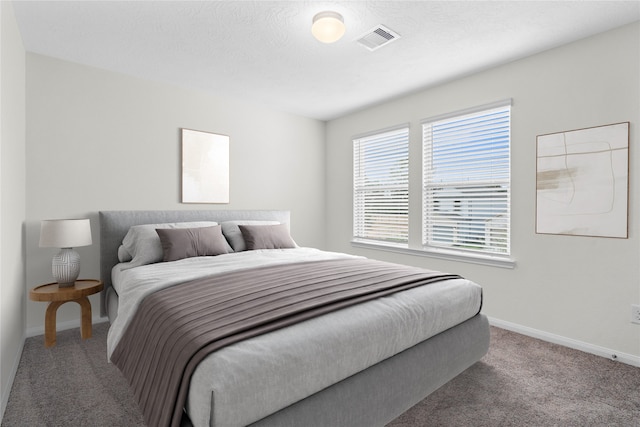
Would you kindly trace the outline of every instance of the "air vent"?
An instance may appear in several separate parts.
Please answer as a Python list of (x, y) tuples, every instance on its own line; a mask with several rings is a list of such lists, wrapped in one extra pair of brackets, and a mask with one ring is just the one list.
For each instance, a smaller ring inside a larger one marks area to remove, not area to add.
[(363, 46), (369, 50), (373, 51), (392, 42), (400, 37), (400, 35), (389, 29), (381, 25), (378, 25), (367, 32), (358, 39), (356, 41)]

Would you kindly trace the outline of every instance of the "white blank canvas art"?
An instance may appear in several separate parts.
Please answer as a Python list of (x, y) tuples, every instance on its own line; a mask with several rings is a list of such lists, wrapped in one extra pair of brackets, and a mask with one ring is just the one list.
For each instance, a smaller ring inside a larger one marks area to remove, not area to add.
[(558, 234), (588, 236), (628, 238), (627, 218), (628, 210), (628, 172), (629, 122), (538, 136), (537, 141), (537, 167), (536, 232), (543, 234)]
[(182, 203), (229, 203), (229, 136), (186, 129), (182, 129)]

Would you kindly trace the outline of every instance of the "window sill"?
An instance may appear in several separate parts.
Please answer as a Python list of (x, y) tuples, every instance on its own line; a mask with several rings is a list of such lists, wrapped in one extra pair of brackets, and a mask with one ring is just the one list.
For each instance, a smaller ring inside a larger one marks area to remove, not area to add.
[(400, 244), (387, 244), (379, 242), (374, 242), (362, 240), (352, 240), (351, 245), (355, 247), (393, 252), (411, 255), (429, 257), (454, 261), (458, 261), (510, 269), (515, 268), (517, 262), (513, 259), (508, 257), (493, 256), (478, 254), (465, 253), (451, 250), (431, 248), (416, 249)]

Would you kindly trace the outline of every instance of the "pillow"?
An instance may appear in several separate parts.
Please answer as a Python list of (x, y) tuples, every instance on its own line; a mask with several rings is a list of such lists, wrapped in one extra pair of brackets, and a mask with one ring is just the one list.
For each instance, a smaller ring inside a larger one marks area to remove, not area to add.
[(124, 238), (122, 244), (125, 250), (131, 255), (132, 259), (126, 268), (130, 268), (158, 262), (161, 262), (163, 258), (163, 251), (159, 237), (156, 231), (157, 228), (165, 229), (166, 228), (193, 228), (217, 225), (217, 222), (209, 221), (200, 221), (198, 222), (166, 223), (154, 224), (147, 224), (132, 226)]
[(163, 249), (163, 261), (174, 261), (190, 257), (203, 256), (212, 256), (229, 253), (231, 249), (222, 234), (220, 225), (210, 227), (167, 229), (155, 229), (158, 235)]
[(118, 249), (118, 260), (121, 262), (128, 262), (132, 260), (132, 256), (131, 255), (126, 249), (123, 245), (120, 245)]
[(276, 225), (239, 225), (240, 229), (248, 250), (265, 249), (272, 249), (295, 248), (296, 244), (291, 237), (288, 228), (285, 223)]
[(221, 223), (223, 233), (226, 239), (235, 252), (238, 252), (246, 250), (246, 245), (244, 239), (238, 225), (274, 225), (281, 224), (277, 221), (249, 220), (238, 220), (236, 221), (226, 221)]

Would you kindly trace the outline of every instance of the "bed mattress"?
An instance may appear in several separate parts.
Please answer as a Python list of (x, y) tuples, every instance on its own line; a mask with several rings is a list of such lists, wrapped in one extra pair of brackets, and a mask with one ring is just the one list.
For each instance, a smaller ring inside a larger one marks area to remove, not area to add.
[[(240, 426), (249, 424), (330, 386), (475, 316), (481, 308), (481, 287), (465, 279), (453, 279), (405, 291), (344, 309), (226, 347), (208, 356), (199, 366), (192, 377), (186, 409), (195, 426)], [(141, 300), (151, 292), (182, 282), (217, 273), (273, 264), (344, 258), (352, 256), (306, 248), (242, 252), (214, 257), (189, 258), (177, 262), (154, 264), (128, 269), (121, 265), (115, 267), (112, 275), (114, 286), (120, 297), (118, 315), (109, 333), (107, 350), (111, 354)]]

